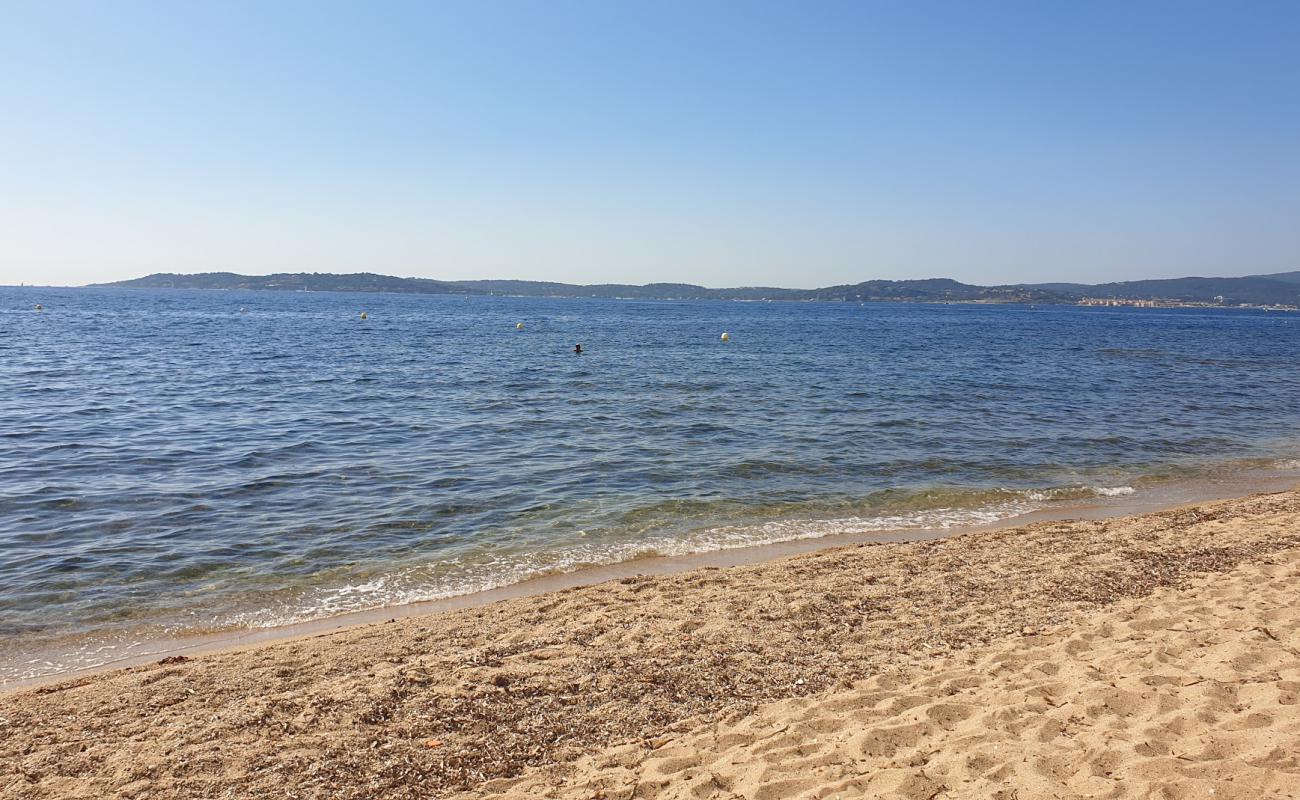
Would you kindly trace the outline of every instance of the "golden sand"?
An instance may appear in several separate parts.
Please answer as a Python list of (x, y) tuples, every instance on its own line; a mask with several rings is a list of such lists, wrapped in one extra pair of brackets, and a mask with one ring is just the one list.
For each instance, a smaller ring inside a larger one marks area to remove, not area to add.
[(740, 719), (695, 726), (657, 741), (652, 749), (629, 744), (475, 794), (513, 798), (951, 798), (1300, 798), (1300, 550), (1280, 554), (1276, 564), (1245, 564), (1228, 574), (1199, 579), (1185, 589), (1162, 589), (1150, 597), (1125, 601), (1072, 625), (1015, 637), (913, 670), (872, 677), (849, 689), (766, 704)]
[(1300, 609), (1300, 492), (1291, 491), (1115, 520), (1044, 523), (923, 543), (841, 548), (749, 566), (616, 582), (247, 649), (88, 676), (0, 697), (0, 797), (437, 797), (446, 795), (533, 797), (1300, 797)]

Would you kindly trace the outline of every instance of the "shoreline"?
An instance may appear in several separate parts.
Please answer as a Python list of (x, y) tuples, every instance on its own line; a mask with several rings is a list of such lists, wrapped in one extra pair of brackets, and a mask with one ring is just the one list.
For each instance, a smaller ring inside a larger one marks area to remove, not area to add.
[[(1032, 298), (1026, 296), (1008, 300), (1000, 297), (947, 299), (917, 296), (906, 297), (876, 296), (864, 299), (861, 295), (836, 297), (741, 297), (659, 296), (568, 294), (517, 294), (504, 291), (409, 291), (369, 288), (338, 288), (312, 289), (283, 286), (195, 286), (183, 287), (135, 284), (133, 280), (145, 280), (152, 275), (145, 278), (97, 284), (69, 285), (0, 285), (0, 289), (28, 289), (190, 292), (223, 292), (312, 294), (426, 296), (473, 299), (548, 300), (605, 300), (619, 302), (685, 302), (748, 303), (903, 304), (937, 306), (1007, 306), (1059, 308), (1064, 307), (1084, 308), (1177, 309), (1280, 312), (1298, 312), (1300, 308), (1286, 302), (1225, 304), (1207, 300), (1143, 297), (1082, 297)], [(817, 292), (823, 289), (780, 289), (785, 292)], [(724, 288), (697, 287), (705, 291), (731, 291)], [(413, 280), (396, 276), (382, 276), (400, 280)], [(591, 289), (580, 285), (572, 285), (574, 289)], [(242, 276), (251, 279), (265, 276)], [(646, 287), (629, 285), (633, 289)]]
[(1192, 480), (1168, 481), (1129, 495), (1101, 496), (1063, 502), (987, 523), (939, 528), (910, 528), (829, 535), (665, 556), (656, 555), (537, 576), (476, 592), (437, 599), (349, 612), (286, 625), (149, 639), (128, 655), (93, 665), (13, 680), (0, 678), (0, 697), (69, 679), (95, 675), (142, 665), (175, 656), (195, 657), (287, 642), (400, 620), (473, 609), (513, 599), (528, 598), (640, 576), (669, 576), (705, 568), (721, 569), (756, 564), (853, 545), (920, 542), (1008, 529), (1046, 521), (1108, 519), (1175, 509), (1198, 504), (1285, 490), (1300, 485), (1300, 469), (1253, 468), (1220, 476), (1201, 476)]
[[(1087, 642), (1112, 636), (1089, 620), (1109, 608), (1146, 608), (1143, 598), (1219, 583), (1240, 567), (1300, 563), (1300, 488), (1128, 517), (1035, 523), (931, 541), (838, 547), (745, 566), (636, 577), (411, 619), (98, 673), (0, 697), (0, 797), (30, 800), (92, 796), (282, 795), (286, 786), (303, 796), (413, 798), (469, 792), (488, 797), (550, 769), (568, 769), (586, 756), (621, 747), (631, 765), (682, 733), (716, 725), (743, 726), (771, 702), (805, 706), (872, 680), (908, 682), (946, 660), (1022, 650), (1021, 638), (1051, 631), (1088, 631)], [(1216, 630), (1223, 610), (1210, 604), (1196, 625)], [(1188, 628), (1174, 616), (1164, 627)]]

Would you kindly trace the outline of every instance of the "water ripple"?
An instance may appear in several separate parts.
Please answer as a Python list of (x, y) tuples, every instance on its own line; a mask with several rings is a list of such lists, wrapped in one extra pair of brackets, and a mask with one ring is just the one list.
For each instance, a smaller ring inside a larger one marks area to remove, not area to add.
[[(1153, 476), (1189, 474), (1235, 458), (1300, 464), (1294, 433), (1300, 420), (1300, 327), (1275, 314), (1221, 311), (1093, 313), (1088, 309), (834, 304), (674, 303), (334, 294), (11, 289), (0, 290), (0, 644), (27, 673), (125, 649), (156, 632), (263, 625), (500, 585), (535, 574), (654, 552), (672, 553), (842, 532), (983, 521), (1060, 501), (1128, 492)], [(0, 663), (0, 680), (20, 668)]]

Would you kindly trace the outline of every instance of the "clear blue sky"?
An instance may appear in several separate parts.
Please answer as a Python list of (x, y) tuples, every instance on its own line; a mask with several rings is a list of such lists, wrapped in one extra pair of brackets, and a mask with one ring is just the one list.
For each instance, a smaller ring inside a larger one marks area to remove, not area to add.
[(1114, 2), (509, 2), (0, 2), (0, 282), (75, 284), (167, 271), (365, 271), (447, 278), (496, 277), (592, 282), (688, 281), (710, 285), (815, 286), (877, 278), (944, 276), (981, 283), (1253, 273), (1300, 269), (1300, 2)]

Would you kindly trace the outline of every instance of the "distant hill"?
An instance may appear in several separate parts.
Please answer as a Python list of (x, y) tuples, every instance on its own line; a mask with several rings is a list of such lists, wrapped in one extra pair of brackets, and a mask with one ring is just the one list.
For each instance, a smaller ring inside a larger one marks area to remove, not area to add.
[(869, 301), (885, 300), (927, 302), (1067, 302), (1068, 298), (1031, 287), (984, 287), (966, 284), (949, 279), (928, 279), (895, 281), (881, 280), (809, 290), (768, 287), (709, 288), (693, 284), (655, 283), (644, 285), (612, 284), (575, 285), (566, 283), (507, 280), (442, 281), (419, 278), (403, 278), (373, 274), (283, 273), (265, 276), (249, 276), (226, 272), (187, 274), (164, 273), (94, 286), (128, 288), (230, 290), (287, 290), (408, 293), (689, 300), (730, 300)]
[(1255, 277), (1290, 283), (1300, 284), (1300, 271), (1260, 275)]
[(93, 285), (102, 287), (222, 290), (240, 289), (253, 290), (328, 291), (379, 292), (433, 294), (486, 294), (486, 292), (449, 282), (420, 278), (404, 278), (367, 273), (341, 275), (325, 273), (284, 273), (262, 276), (249, 276), (226, 272), (189, 274), (159, 273), (136, 279)]
[[(748, 290), (717, 290), (690, 284), (668, 283), (655, 283), (643, 285), (609, 284), (578, 285), (550, 282), (540, 282), (516, 280), (474, 280), (454, 282), (457, 285), (476, 290), (486, 294), (515, 296), (589, 297), (651, 299), (719, 299), (721, 293), (729, 298), (735, 293)], [(772, 289), (771, 292), (783, 292), (788, 290)]]
[(1165, 299), (1198, 302), (1215, 302), (1221, 297), (1224, 304), (1232, 305), (1245, 304), (1264, 305), (1300, 303), (1300, 272), (1230, 278), (1197, 277), (1119, 282), (1092, 285), (1070, 284), (1042, 284), (1035, 287), (1065, 296), (1109, 297), (1146, 300)]
[(961, 283), (950, 279), (919, 279), (898, 281), (876, 280), (850, 285), (835, 286), (806, 291), (807, 299), (837, 301), (878, 301), (1035, 303), (1069, 302), (1072, 298), (1031, 287), (1019, 286), (1004, 286), (986, 287)]
[(579, 285), (551, 282), (508, 280), (443, 281), (423, 278), (405, 278), (373, 274), (285, 273), (263, 276), (249, 276), (226, 272), (188, 274), (159, 273), (136, 279), (96, 285), (102, 287), (225, 290), (266, 290), (411, 293), (432, 294), (692, 300), (883, 301), (989, 303), (1073, 303), (1085, 298), (1104, 298), (1259, 305), (1300, 305), (1300, 271), (1276, 274), (1230, 278), (1195, 277), (1096, 284), (1055, 283), (978, 286), (942, 278), (892, 281), (878, 280), (806, 290), (769, 287), (746, 287), (715, 289), (691, 284), (655, 283), (644, 285), (610, 284)]

